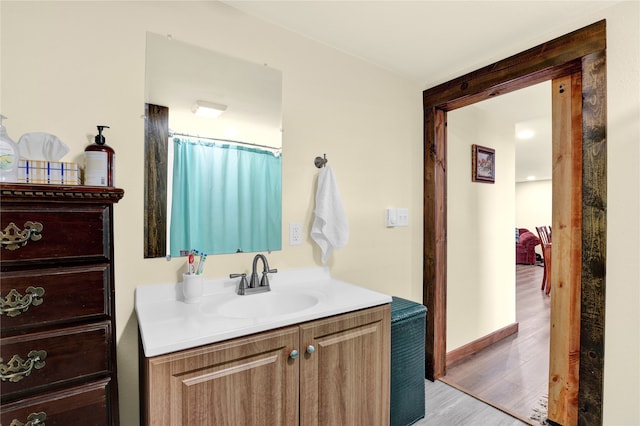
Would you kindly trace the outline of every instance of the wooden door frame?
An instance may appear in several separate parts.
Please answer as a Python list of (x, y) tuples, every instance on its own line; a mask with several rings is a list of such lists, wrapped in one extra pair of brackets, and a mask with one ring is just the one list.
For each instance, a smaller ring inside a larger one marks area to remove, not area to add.
[[(447, 190), (446, 186), (447, 150), (446, 126), (447, 112), (542, 82), (576, 74), (581, 80), (582, 110), (572, 126), (581, 133), (582, 152), (580, 176), (582, 183), (582, 194), (577, 229), (581, 239), (581, 258), (578, 265), (570, 264), (569, 269), (579, 268), (580, 274), (572, 285), (580, 286), (580, 321), (562, 319), (554, 326), (566, 328), (580, 340), (579, 363), (576, 354), (556, 354), (565, 360), (565, 371), (554, 377), (550, 384), (550, 395), (562, 393), (575, 368), (578, 377), (577, 404), (574, 396), (564, 393), (564, 397), (575, 399), (563, 418), (549, 418), (559, 424), (602, 424), (606, 240), (606, 21), (603, 20), (425, 91), (423, 95), (424, 119), (424, 201), (423, 302), (427, 308), (426, 353), (426, 377), (432, 380), (444, 376), (446, 369), (446, 277)], [(565, 265), (574, 261), (558, 257), (556, 265)]]

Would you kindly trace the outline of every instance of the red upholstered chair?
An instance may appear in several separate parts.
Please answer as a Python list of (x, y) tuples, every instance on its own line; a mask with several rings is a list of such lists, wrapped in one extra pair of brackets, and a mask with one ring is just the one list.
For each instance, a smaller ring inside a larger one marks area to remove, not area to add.
[(541, 227), (536, 227), (537, 232), (539, 236), (542, 246), (544, 266), (544, 270), (541, 288), (541, 290), (545, 290), (546, 295), (550, 294), (551, 286), (551, 251), (552, 245), (551, 230), (551, 226), (543, 226)]
[(536, 263), (536, 258), (535, 247), (540, 243), (540, 239), (527, 229), (525, 228), (519, 228), (519, 239), (516, 243), (516, 263), (521, 264), (528, 264), (532, 265)]

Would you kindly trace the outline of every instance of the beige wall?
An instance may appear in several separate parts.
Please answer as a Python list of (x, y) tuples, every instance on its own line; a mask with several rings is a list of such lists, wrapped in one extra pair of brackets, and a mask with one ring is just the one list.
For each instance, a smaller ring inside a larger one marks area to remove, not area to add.
[[(167, 34), (184, 41), (283, 70), (284, 83), (283, 240), (288, 241), (287, 224), (291, 221), (303, 221), (306, 235), (312, 218), (315, 176), (313, 157), (326, 153), (336, 173), (351, 226), (351, 242), (332, 257), (329, 265), (335, 277), (418, 301), (422, 296), (422, 225), (422, 129), (421, 86), (355, 59), (215, 3), (187, 2), (16, 2), (3, 0), (0, 4), (1, 25), (0, 110), (11, 119), (4, 122), (13, 139), (28, 131), (53, 132), (71, 147), (73, 156), (79, 156), (94, 134), (96, 124), (110, 124), (107, 136), (117, 155), (117, 184), (127, 192), (115, 211), (118, 360), (122, 425), (136, 425), (138, 416), (137, 340), (133, 298), (135, 286), (175, 280), (182, 261), (142, 260), (142, 197), (144, 61), (146, 31)], [(637, 165), (640, 159), (640, 3), (629, 0), (578, 23), (567, 20), (566, 27), (521, 42), (518, 52), (602, 18), (608, 19), (608, 152), (609, 170), (605, 394), (605, 422), (609, 425), (640, 425), (640, 250), (640, 173)], [(303, 245), (269, 255), (272, 266), (282, 269), (319, 265), (318, 251), (307, 238)], [(251, 255), (215, 256), (207, 262), (206, 276), (216, 277), (248, 269)], [(409, 207), (411, 215), (409, 228), (386, 229), (383, 222), (385, 207)]]
[[(447, 329), (447, 351), (453, 350), (515, 322), (515, 265), (514, 242), (515, 210), (515, 145), (513, 141), (513, 126), (500, 118), (474, 106), (470, 106), (449, 112), (447, 116)], [(496, 179), (494, 184), (471, 182), (471, 150), (472, 143), (496, 149)]]
[(640, 1), (627, 1), (603, 13), (602, 17), (607, 18), (607, 97), (608, 135), (607, 220), (606, 307), (604, 393), (605, 425), (640, 425), (640, 327), (640, 169), (638, 165), (640, 161)]
[[(526, 228), (537, 236), (536, 227), (546, 225), (551, 226), (552, 200), (552, 180), (541, 180), (543, 181), (520, 182), (516, 183), (516, 226), (520, 228)], [(542, 254), (541, 245), (536, 246), (536, 253)]]
[[(312, 161), (325, 152), (336, 175), (351, 228), (349, 245), (334, 254), (329, 263), (333, 276), (380, 291), (420, 301), (422, 296), (421, 260), (422, 140), (421, 86), (356, 59), (254, 19), (222, 5), (209, 2), (5, 2), (0, 3), (2, 47), (1, 108), (9, 134), (16, 140), (27, 131), (43, 131), (55, 134), (71, 147), (68, 161), (80, 155), (95, 132), (95, 124), (108, 124), (107, 143), (115, 149), (117, 158), (116, 185), (125, 189), (125, 197), (115, 208), (116, 290), (119, 382), (122, 424), (136, 425), (138, 416), (137, 327), (133, 306), (135, 286), (175, 280), (184, 264), (183, 260), (143, 260), (143, 119), (146, 31), (150, 31), (258, 63), (265, 63), (283, 72), (283, 165), (283, 251), (269, 255), (270, 265), (281, 270), (320, 265), (319, 252), (308, 237), (314, 204), (314, 186), (318, 171)], [(251, 254), (216, 256), (207, 261), (206, 277), (219, 277), (251, 268)], [(385, 207), (409, 207), (410, 227), (389, 229), (384, 226)], [(303, 222), (306, 237), (303, 246), (288, 247), (288, 223), (292, 221)]]
[[(551, 223), (551, 180), (515, 183), (515, 144), (512, 125), (482, 109), (471, 106), (449, 112), (447, 118), (448, 144), (447, 291), (447, 351), (453, 350), (516, 322), (515, 289), (515, 259), (513, 243), (513, 227), (524, 227), (536, 233), (535, 226)], [(492, 185), (471, 182), (470, 172), (471, 156), (471, 147), (474, 143), (496, 149), (497, 155), (496, 183)]]

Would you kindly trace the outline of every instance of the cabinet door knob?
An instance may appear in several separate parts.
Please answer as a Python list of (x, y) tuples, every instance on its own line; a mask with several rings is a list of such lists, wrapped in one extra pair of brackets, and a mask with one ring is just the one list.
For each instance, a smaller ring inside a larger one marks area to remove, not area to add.
[(289, 356), (291, 359), (295, 359), (298, 358), (299, 354), (299, 352), (295, 349), (291, 351)]
[(315, 352), (315, 347), (312, 345), (308, 345), (306, 351), (309, 354), (311, 354)]

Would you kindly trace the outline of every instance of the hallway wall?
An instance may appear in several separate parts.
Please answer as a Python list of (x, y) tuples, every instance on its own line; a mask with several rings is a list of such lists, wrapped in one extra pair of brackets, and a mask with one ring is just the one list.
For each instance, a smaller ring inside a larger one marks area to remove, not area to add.
[[(485, 336), (515, 322), (515, 263), (514, 240), (515, 214), (515, 145), (513, 141), (513, 127), (502, 119), (472, 105), (449, 112), (447, 118), (447, 352)], [(495, 184), (472, 182), (471, 171), (472, 143), (495, 149)]]

